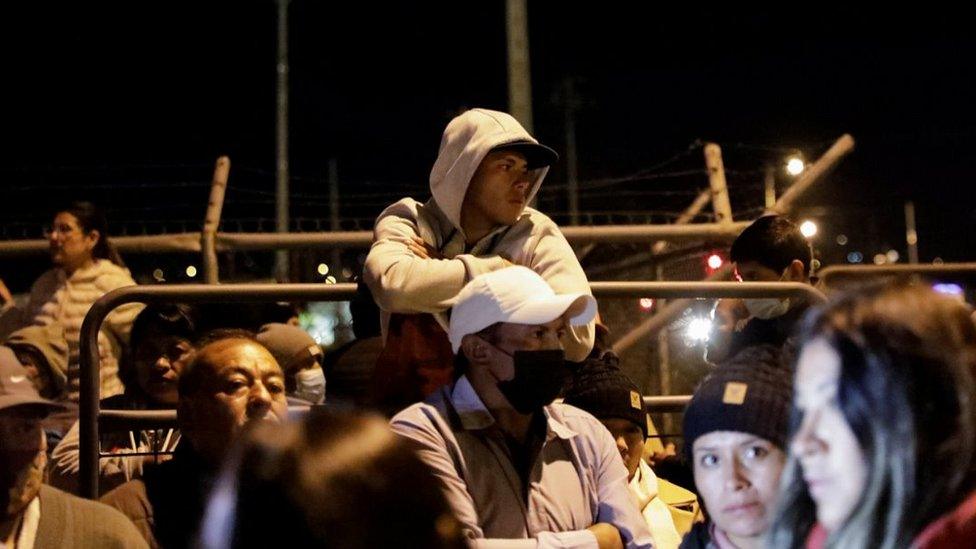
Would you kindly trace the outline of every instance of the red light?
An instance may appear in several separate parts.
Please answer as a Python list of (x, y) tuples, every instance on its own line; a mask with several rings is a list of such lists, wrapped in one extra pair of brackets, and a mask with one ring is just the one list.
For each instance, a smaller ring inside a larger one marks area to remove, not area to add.
[(710, 269), (715, 270), (719, 269), (723, 265), (724, 261), (720, 255), (716, 254), (711, 254), (707, 259), (707, 264)]
[(645, 310), (650, 310), (653, 306), (654, 302), (652, 298), (640, 298), (639, 303), (640, 307)]

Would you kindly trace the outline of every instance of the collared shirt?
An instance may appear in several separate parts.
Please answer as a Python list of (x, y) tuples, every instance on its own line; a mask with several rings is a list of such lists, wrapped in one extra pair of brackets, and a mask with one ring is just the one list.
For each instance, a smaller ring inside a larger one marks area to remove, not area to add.
[(423, 403), (415, 404), (396, 415), (391, 422), (394, 431), (420, 445), (419, 454), (440, 481), (448, 501), (469, 537), (477, 547), (546, 547), (573, 548), (596, 547), (596, 538), (586, 528), (600, 522), (612, 524), (619, 530), (626, 547), (652, 547), (651, 537), (627, 487), (627, 473), (612, 437), (602, 424), (588, 413), (568, 405), (554, 404), (544, 407), (546, 436), (528, 474), (527, 489), (513, 463), (503, 434), (466, 377), (462, 376), (455, 384), (442, 388)]
[(5, 542), (0, 539), (0, 547), (9, 547), (12, 549), (32, 549), (34, 546), (40, 518), (40, 502), (39, 497), (35, 496), (18, 518), (17, 522), (11, 532), (10, 538)]

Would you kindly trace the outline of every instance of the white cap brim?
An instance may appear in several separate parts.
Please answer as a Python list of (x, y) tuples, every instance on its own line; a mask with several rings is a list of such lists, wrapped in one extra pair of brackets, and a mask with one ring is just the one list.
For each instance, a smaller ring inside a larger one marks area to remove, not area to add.
[(545, 324), (565, 315), (569, 316), (568, 323), (572, 326), (585, 325), (594, 318), (597, 310), (596, 301), (592, 296), (585, 294), (565, 294), (540, 298), (527, 301), (509, 314), (505, 322), (519, 324)]

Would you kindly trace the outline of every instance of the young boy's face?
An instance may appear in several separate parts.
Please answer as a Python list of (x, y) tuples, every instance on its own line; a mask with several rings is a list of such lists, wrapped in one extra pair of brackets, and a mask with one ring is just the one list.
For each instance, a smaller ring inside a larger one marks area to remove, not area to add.
[(536, 175), (536, 171), (528, 169), (526, 157), (522, 153), (512, 150), (497, 150), (489, 153), (480, 164), (469, 185), (462, 207), (462, 219), (469, 218), (480, 224), (497, 225), (513, 225), (518, 219), (528, 202), (528, 196)]
[(158, 404), (175, 407), (178, 401), (177, 385), (181, 373), (192, 357), (194, 348), (188, 339), (162, 333), (157, 330), (150, 330), (150, 335), (142, 339), (133, 351), (133, 360), (137, 382), (147, 396)]
[(628, 472), (628, 480), (632, 479), (639, 466), (643, 451), (644, 441), (644, 435), (642, 429), (633, 422), (629, 420), (618, 418), (608, 418), (600, 420), (610, 432), (614, 439)]

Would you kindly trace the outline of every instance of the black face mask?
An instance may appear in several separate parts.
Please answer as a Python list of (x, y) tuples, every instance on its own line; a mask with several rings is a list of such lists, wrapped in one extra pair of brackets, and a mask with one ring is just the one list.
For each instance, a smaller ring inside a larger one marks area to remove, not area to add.
[(542, 350), (538, 351), (516, 351), (513, 356), (514, 368), (514, 379), (499, 382), (497, 386), (509, 402), (519, 413), (528, 414), (535, 412), (551, 402), (558, 396), (569, 376), (570, 371), (566, 364), (564, 350)]

